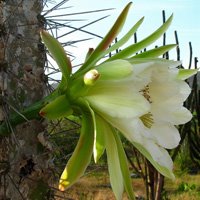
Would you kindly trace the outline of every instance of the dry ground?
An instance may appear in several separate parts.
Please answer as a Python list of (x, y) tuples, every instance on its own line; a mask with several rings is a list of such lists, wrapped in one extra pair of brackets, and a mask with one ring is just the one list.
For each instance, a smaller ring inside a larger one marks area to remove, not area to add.
[[(90, 173), (86, 175), (78, 181), (75, 185), (70, 188), (64, 193), (59, 192), (57, 193), (58, 197), (57, 200), (65, 199), (66, 200), (115, 200), (114, 196), (109, 183), (109, 177), (107, 172), (108, 171), (104, 170), (99, 172), (95, 171), (95, 173)], [(171, 181), (166, 179), (165, 184), (165, 190), (166, 194), (163, 198), (163, 200), (200, 200), (200, 175), (191, 175), (186, 174), (177, 176), (175, 181)], [(145, 189), (142, 178), (133, 178), (133, 186), (136, 196), (145, 197)], [(188, 188), (188, 190), (183, 191), (179, 189), (180, 185), (187, 182), (190, 187), (193, 183), (195, 185), (195, 189)], [(128, 200), (128, 199), (125, 193), (122, 200)]]

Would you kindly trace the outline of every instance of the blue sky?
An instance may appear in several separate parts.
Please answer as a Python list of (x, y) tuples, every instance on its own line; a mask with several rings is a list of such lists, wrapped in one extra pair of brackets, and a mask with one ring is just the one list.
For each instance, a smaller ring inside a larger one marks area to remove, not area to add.
[[(185, 67), (187, 67), (189, 60), (188, 56), (189, 52), (189, 41), (193, 42), (192, 43), (193, 49), (193, 55), (200, 58), (200, 1), (198, 0), (134, 0), (127, 19), (124, 29), (121, 34), (122, 35), (135, 23), (142, 17), (145, 16), (145, 19), (138, 31), (138, 40), (140, 40), (147, 36), (157, 29), (162, 23), (162, 10), (165, 10), (167, 19), (173, 12), (174, 16), (173, 22), (167, 32), (167, 43), (175, 43), (174, 35), (174, 31), (177, 29), (181, 52), (181, 59), (183, 62)], [(91, 1), (91, 0), (70, 0), (65, 4), (68, 6), (72, 6), (72, 8), (65, 10), (70, 13), (75, 12), (92, 10), (108, 8), (116, 8), (113, 10), (99, 13), (95, 13), (78, 16), (68, 16), (72, 19), (78, 18), (82, 18), (86, 21), (78, 22), (71, 22), (77, 27), (86, 24), (94, 20), (106, 15), (110, 15), (109, 17), (103, 20), (84, 29), (91, 32), (96, 33), (101, 36), (104, 36), (112, 25), (119, 14), (128, 2), (131, 2), (128, 0), (103, 0), (99, 1), (95, 0)], [(78, 64), (78, 63), (83, 61), (85, 55), (89, 47), (95, 47), (101, 39), (95, 38), (86, 42), (82, 42), (74, 47), (67, 49), (75, 55), (77, 59), (73, 61), (74, 65)], [(67, 36), (67, 40), (73, 40), (73, 38), (80, 39), (91, 37), (91, 36), (79, 32)], [(175, 60), (175, 51), (171, 51), (170, 58)], [(153, 45), (161, 45), (161, 40)], [(62, 35), (64, 30), (62, 30)]]

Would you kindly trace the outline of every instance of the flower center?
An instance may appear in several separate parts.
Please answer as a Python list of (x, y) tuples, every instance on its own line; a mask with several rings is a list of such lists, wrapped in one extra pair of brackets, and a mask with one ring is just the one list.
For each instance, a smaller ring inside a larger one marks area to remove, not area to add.
[(145, 88), (140, 91), (143, 95), (149, 102), (149, 103), (153, 103), (152, 102), (149, 92), (149, 85), (146, 85)]
[[(142, 116), (140, 118), (144, 125), (145, 126), (148, 128), (151, 128), (154, 122), (152, 113), (150, 112), (146, 114), (145, 114)], [(149, 103), (152, 103), (151, 97), (149, 93), (149, 85), (146, 85), (143, 90), (140, 91), (145, 98)]]
[(151, 128), (154, 122), (153, 117), (153, 116), (150, 112), (146, 114), (140, 117), (140, 118), (144, 125), (145, 126), (148, 128)]

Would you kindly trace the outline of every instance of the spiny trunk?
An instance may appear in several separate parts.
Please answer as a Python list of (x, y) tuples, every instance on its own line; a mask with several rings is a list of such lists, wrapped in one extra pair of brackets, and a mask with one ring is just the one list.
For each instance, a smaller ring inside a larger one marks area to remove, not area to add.
[[(37, 20), (42, 10), (43, 0), (8, 0), (6, 1), (0, 1), (0, 26), (1, 30), (0, 49), (0, 63), (1, 67), (0, 78), (1, 102), (0, 119), (5, 121), (8, 115), (12, 112), (17, 112), (22, 109), (39, 100), (44, 96), (45, 89), (44, 78), (44, 71), (45, 53), (39, 48), (41, 45), (40, 41), (39, 30), (43, 25)], [(52, 181), (51, 177), (53, 177), (51, 173), (50, 158), (45, 148), (40, 144), (37, 136), (45, 131), (45, 125), (41, 121), (31, 120), (13, 129), (10, 126), (12, 134), (8, 137), (0, 138), (0, 173), (1, 177), (0, 184), (0, 199), (11, 199), (15, 200), (22, 199), (37, 199), (39, 200), (48, 199), (49, 191), (48, 185)]]

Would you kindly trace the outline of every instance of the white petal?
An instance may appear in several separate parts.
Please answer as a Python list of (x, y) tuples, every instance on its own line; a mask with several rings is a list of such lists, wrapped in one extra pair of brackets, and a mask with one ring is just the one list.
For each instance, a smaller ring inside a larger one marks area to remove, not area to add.
[(155, 121), (160, 122), (165, 122), (169, 123), (173, 125), (177, 125), (186, 123), (191, 120), (192, 116), (192, 115), (189, 110), (188, 110), (184, 107), (180, 105), (175, 105), (178, 103), (172, 103), (175, 101), (167, 101), (169, 102), (165, 104), (164, 102), (160, 104), (152, 104), (151, 108), (151, 112)]
[(88, 94), (88, 95), (95, 94), (103, 93), (108, 90), (111, 90), (115, 89), (121, 92), (127, 91), (132, 92), (137, 92), (143, 89), (149, 81), (150, 80), (145, 80), (145, 78), (141, 77), (135, 76), (135, 74), (133, 74), (129, 76), (122, 79), (108, 80), (101, 80), (101, 79), (97, 81), (97, 82), (94, 86), (89, 89)]
[(156, 103), (161, 101), (165, 101), (169, 99), (177, 99), (178, 101), (178, 104), (180, 104), (179, 102), (184, 102), (189, 95), (191, 91), (191, 90), (187, 83), (183, 81), (177, 80), (166, 80), (165, 82), (161, 81), (155, 81), (152, 77), (152, 81), (149, 85), (149, 91), (152, 101)]
[(165, 82), (159, 82), (152, 80), (152, 81), (149, 85), (149, 93), (151, 97), (152, 101), (153, 102), (157, 103), (161, 101), (161, 102), (165, 100), (173, 97), (176, 96), (179, 91), (180, 91), (178, 86), (173, 82), (169, 81)]
[(181, 66), (181, 61), (165, 60), (167, 59), (157, 58), (135, 58), (128, 60), (133, 64), (146, 64), (146, 63), (148, 64), (149, 62), (149, 67), (154, 66), (161, 68), (164, 67), (171, 68), (175, 68), (179, 66), (180, 64)]
[(84, 97), (88, 100), (88, 101), (93, 109), (96, 110), (101, 113), (105, 113), (113, 117), (126, 118), (134, 117), (142, 115), (148, 111), (150, 107), (149, 103), (148, 102), (142, 95), (135, 93), (127, 93), (118, 91), (116, 92), (113, 91), (109, 94), (105, 94), (107, 93), (97, 95), (89, 96)]
[(183, 81), (180, 81), (179, 85), (180, 83), (179, 87), (180, 91), (180, 93), (182, 97), (183, 101), (185, 101), (191, 92), (191, 89), (187, 83)]
[(162, 124), (154, 123), (152, 127), (149, 130), (150, 134), (155, 137), (155, 142), (159, 145), (165, 148), (170, 149), (174, 148), (179, 145), (180, 139), (180, 135), (177, 129), (172, 125), (164, 123)]
[(181, 107), (181, 108), (175, 111), (174, 111), (173, 115), (173, 119), (172, 120), (174, 125), (184, 124), (191, 120), (192, 119), (192, 115), (190, 111), (184, 107)]
[(167, 151), (164, 149), (156, 145), (153, 141), (149, 140), (147, 140), (143, 145), (138, 143), (134, 143), (133, 141), (133, 145), (144, 155), (159, 172), (165, 176), (171, 179), (173, 179), (175, 178), (173, 173), (172, 170), (173, 164), (171, 159)]
[(143, 133), (145, 130), (144, 126), (140, 119), (136, 118), (131, 118), (127, 119), (123, 118), (112, 118), (108, 116), (104, 116), (104, 118), (108, 121), (116, 128), (131, 142), (133, 141), (138, 143), (142, 143), (143, 139), (143, 135), (140, 133)]
[(149, 61), (151, 62), (142, 62), (140, 58), (140, 63), (136, 62), (132, 62), (133, 66), (133, 70), (135, 75), (143, 74), (144, 72), (153, 66), (154, 62)]
[(170, 170), (172, 170), (173, 166), (173, 162), (168, 152), (163, 148), (155, 144), (154, 141), (150, 140), (146, 140), (145, 142), (144, 140), (143, 147), (147, 149), (147, 150), (151, 155), (154, 160), (159, 163), (159, 165), (163, 166), (169, 169)]

